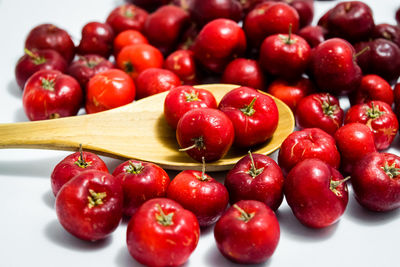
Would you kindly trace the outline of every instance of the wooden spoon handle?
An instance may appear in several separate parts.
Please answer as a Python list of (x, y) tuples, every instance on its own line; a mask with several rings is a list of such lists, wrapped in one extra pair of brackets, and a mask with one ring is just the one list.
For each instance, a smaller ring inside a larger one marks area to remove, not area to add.
[(81, 120), (72, 120), (69, 118), (65, 118), (61, 119), (47, 120), (42, 121), (15, 123), (0, 124), (0, 148), (32, 148), (55, 149), (70, 150), (79, 147), (79, 141), (73, 136), (78, 127), (82, 127)]

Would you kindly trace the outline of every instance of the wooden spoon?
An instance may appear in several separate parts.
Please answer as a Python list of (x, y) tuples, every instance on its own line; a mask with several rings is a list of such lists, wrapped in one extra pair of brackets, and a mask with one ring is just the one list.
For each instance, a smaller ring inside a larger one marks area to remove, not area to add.
[[(153, 162), (166, 169), (174, 170), (195, 169), (201, 169), (201, 163), (196, 162), (184, 152), (179, 152), (174, 130), (168, 126), (163, 116), (163, 104), (167, 91), (132, 103), (118, 108), (94, 114), (31, 122), (0, 124), (0, 148), (33, 148), (67, 150), (77, 150), (81, 143), (84, 149), (108, 156), (124, 159), (134, 159)], [(294, 118), (290, 108), (278, 99), (274, 98), (279, 110), (279, 124), (272, 138), (265, 143), (252, 149), (254, 153), (268, 154), (278, 149), (283, 141), (294, 129)], [(207, 164), (207, 171), (217, 171), (228, 170), (242, 157), (246, 154), (247, 150), (231, 148), (227, 155), (218, 161)], [(218, 101), (229, 91), (237, 87), (237, 85), (215, 84), (196, 86), (211, 91)]]

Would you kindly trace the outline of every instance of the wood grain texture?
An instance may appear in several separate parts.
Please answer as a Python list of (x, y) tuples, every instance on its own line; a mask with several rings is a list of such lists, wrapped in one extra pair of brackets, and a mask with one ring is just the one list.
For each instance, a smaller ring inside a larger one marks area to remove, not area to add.
[[(0, 148), (34, 148), (67, 150), (76, 151), (81, 143), (85, 150), (92, 151), (99, 154), (124, 159), (135, 159), (153, 162), (166, 169), (176, 170), (193, 169), (201, 170), (201, 164), (193, 160), (184, 152), (179, 152), (174, 130), (168, 126), (163, 116), (163, 104), (167, 91), (132, 103), (122, 107), (99, 113), (42, 121), (5, 124), (0, 124)], [(290, 108), (281, 101), (274, 98), (279, 110), (279, 123), (276, 131), (271, 139), (259, 146), (252, 148), (253, 153), (269, 154), (278, 149), (283, 141), (294, 129), (294, 118)], [(247, 153), (247, 149), (232, 148), (222, 160), (207, 164), (207, 171), (220, 171), (230, 169), (237, 161)], [(236, 85), (212, 84), (196, 86), (211, 91), (218, 101), (229, 91), (237, 87)]]

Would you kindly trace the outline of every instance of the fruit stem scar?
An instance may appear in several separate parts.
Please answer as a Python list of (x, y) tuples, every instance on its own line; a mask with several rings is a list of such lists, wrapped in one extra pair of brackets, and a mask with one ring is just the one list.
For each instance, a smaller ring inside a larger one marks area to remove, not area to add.
[(194, 144), (188, 147), (179, 149), (179, 151), (187, 151), (193, 149), (193, 148), (204, 149), (205, 147), (204, 141), (202, 136), (195, 138), (192, 139), (193, 142), (194, 140)]
[(125, 8), (123, 11), (123, 15), (128, 18), (133, 18), (135, 17), (135, 13), (134, 10), (128, 9), (130, 8)]
[(132, 73), (134, 71), (134, 67), (132, 63), (129, 61), (123, 63), (125, 72), (130, 73)]
[(400, 175), (400, 168), (396, 168), (396, 165), (394, 161), (391, 166), (387, 161), (386, 161), (384, 166), (381, 167), (381, 168), (386, 174), (387, 175), (392, 179)]
[(55, 84), (55, 80), (54, 79), (50, 79), (42, 78), (41, 83), (43, 89), (51, 91), (54, 91)]
[(347, 176), (347, 177), (341, 180), (333, 180), (331, 177), (330, 182), (330, 190), (338, 196), (341, 196), (342, 195), (341, 192), (337, 190), (337, 187), (349, 180), (351, 177), (352, 176)]
[(345, 4), (345, 9), (346, 13), (349, 12), (352, 6), (353, 5), (349, 2)]
[(386, 31), (385, 30), (382, 34), (384, 38), (389, 40), (392, 41), (392, 36), (390, 35), (391, 34)]
[(103, 199), (107, 196), (106, 192), (104, 192), (98, 193), (91, 189), (89, 189), (89, 193), (91, 195), (87, 197), (88, 199), (88, 207), (91, 208), (95, 207), (96, 206), (104, 204)]
[(248, 213), (241, 208), (236, 204), (234, 204), (233, 207), (239, 211), (241, 215), (239, 216), (241, 217), (237, 218), (245, 222), (246, 223), (248, 222), (254, 217), (255, 213), (256, 212)]
[(144, 168), (144, 167), (141, 162), (137, 163), (129, 161), (129, 165), (124, 169), (125, 172), (133, 174), (139, 174)]
[(253, 178), (254, 178), (263, 172), (264, 168), (264, 167), (257, 169), (255, 165), (255, 163), (251, 152), (249, 149), (248, 153), (251, 161), (251, 167), (249, 171), (248, 172), (249, 175)]
[(200, 101), (200, 99), (198, 97), (198, 93), (194, 92), (196, 91), (192, 91), (189, 93), (185, 92), (186, 102)]
[(172, 220), (174, 213), (172, 212), (166, 215), (159, 204), (156, 204), (156, 206), (159, 212), (160, 213), (155, 215), (155, 216), (158, 223), (163, 226), (168, 226), (173, 225), (173, 221)]
[(384, 114), (386, 113), (384, 112), (379, 110), (379, 108), (377, 108), (374, 104), (374, 102), (371, 102), (371, 108), (368, 109), (366, 113), (369, 118), (374, 119), (378, 118)]
[(38, 65), (42, 64), (46, 62), (46, 59), (43, 57), (38, 56), (38, 55), (33, 53), (33, 52), (26, 48), (24, 48), (24, 50), (25, 54), (26, 54), (31, 58), (33, 59), (33, 63), (36, 65)]
[(240, 111), (241, 111), (247, 116), (252, 116), (255, 112), (254, 106), (255, 102), (257, 99), (257, 97), (254, 97), (250, 103), (249, 105), (245, 106), (245, 107), (240, 109)]
[(91, 162), (89, 162), (85, 161), (84, 157), (83, 156), (83, 151), (82, 144), (79, 144), (79, 148), (80, 156), (79, 156), (77, 161), (74, 162), (76, 165), (82, 168), (86, 168), (91, 165)]
[(329, 94), (326, 96), (328, 97), (328, 101), (323, 101), (322, 105), (323, 113), (328, 116), (332, 117), (337, 108), (337, 105), (332, 105), (330, 101)]
[(87, 61), (86, 62), (86, 66), (92, 69), (92, 68), (96, 67), (99, 63), (99, 62), (93, 60), (89, 60)]

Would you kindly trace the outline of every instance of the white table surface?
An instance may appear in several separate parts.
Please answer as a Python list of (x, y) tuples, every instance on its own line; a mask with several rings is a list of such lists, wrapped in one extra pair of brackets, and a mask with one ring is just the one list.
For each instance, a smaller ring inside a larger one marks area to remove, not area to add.
[[(8, 267), (19, 266), (67, 266), (140, 266), (128, 253), (125, 240), (127, 222), (123, 221), (116, 231), (104, 241), (92, 243), (79, 240), (67, 233), (57, 221), (54, 207), (54, 199), (50, 187), (50, 174), (55, 165), (71, 152), (42, 150), (4, 149), (0, 151), (0, 266)], [(281, 228), (281, 238), (275, 254), (263, 266), (338, 266), (391, 267), (400, 266), (398, 255), (400, 244), (400, 210), (379, 214), (367, 211), (358, 205), (351, 193), (348, 208), (339, 223), (321, 230), (315, 230), (304, 227), (297, 221), (284, 201), (277, 214)], [(120, 0), (70, 0), (66, 1), (54, 0), (0, 0), (0, 52), (0, 123), (27, 121), (22, 106), (21, 93), (14, 79), (14, 68), (16, 62), (23, 52), (24, 41), (30, 29), (39, 24), (49, 22), (67, 30), (73, 37), (75, 44), (79, 42), (81, 27), (89, 21), (104, 21), (110, 11), (124, 1)], [(185, 266), (236, 266), (221, 255), (215, 246), (212, 227), (202, 232), (198, 246)], [(368, 0), (367, 3), (372, 7), (377, 23), (395, 23), (394, 16), (395, 9), (400, 6), (400, 0)], [(325, 10), (339, 1), (315, 2), (316, 12), (314, 23)], [(122, 161), (104, 158), (111, 171)], [(389, 152), (400, 154), (399, 137)], [(216, 175), (222, 181), (224, 173), (220, 173)], [(276, 160), (276, 152), (271, 156)]]

